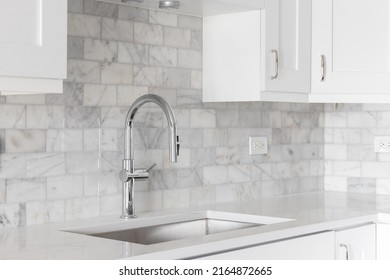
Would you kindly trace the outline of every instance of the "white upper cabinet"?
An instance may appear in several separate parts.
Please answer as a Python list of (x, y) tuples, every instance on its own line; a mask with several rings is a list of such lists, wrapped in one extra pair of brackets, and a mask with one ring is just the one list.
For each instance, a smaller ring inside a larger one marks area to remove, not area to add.
[(67, 38), (67, 0), (14, 0), (12, 1), (0, 0), (0, 94), (48, 93), (61, 93), (63, 88), (62, 83), (66, 76)]
[[(266, 68), (263, 99), (298, 102), (326, 102), (330, 103), (345, 102), (361, 103), (390, 102), (390, 0), (375, 0), (371, 1), (357, 0), (266, 0), (266, 32), (264, 45)], [(278, 63), (274, 62), (277, 53)]]
[(172, 8), (160, 9), (159, 4), (160, 0), (95, 0), (101, 2), (115, 3), (144, 8), (180, 14), (192, 15), (195, 16), (202, 17), (214, 15), (242, 12), (253, 10), (260, 9), (264, 6), (264, 0), (184, 0), (168, 1), (171, 2), (180, 2), (180, 6), (176, 8)]

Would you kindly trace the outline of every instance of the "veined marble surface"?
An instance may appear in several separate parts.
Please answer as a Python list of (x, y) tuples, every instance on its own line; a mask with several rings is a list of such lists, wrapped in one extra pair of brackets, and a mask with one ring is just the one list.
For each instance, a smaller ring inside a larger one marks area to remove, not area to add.
[[(0, 259), (119, 259), (123, 258), (146, 259), (177, 259), (206, 254), (215, 251), (237, 248), (244, 246), (326, 230), (335, 230), (347, 226), (353, 226), (375, 221), (390, 222), (390, 216), (377, 214), (384, 213), (390, 213), (390, 197), (371, 194), (358, 194), (331, 192), (316, 192), (312, 193), (288, 195), (276, 197), (270, 197), (255, 201), (242, 203), (237, 202), (220, 204), (214, 204), (208, 207), (178, 209), (159, 212), (140, 213), (138, 219), (123, 221), (118, 216), (69, 221), (61, 223), (27, 226), (19, 228), (5, 228), (0, 230)], [(244, 229), (210, 235), (199, 238), (191, 238), (150, 245), (141, 245), (62, 231), (95, 226), (106, 226), (119, 223), (130, 227), (140, 223), (144, 219), (161, 215), (170, 215), (180, 213), (189, 213), (202, 210), (210, 210), (294, 219), (287, 222)]]

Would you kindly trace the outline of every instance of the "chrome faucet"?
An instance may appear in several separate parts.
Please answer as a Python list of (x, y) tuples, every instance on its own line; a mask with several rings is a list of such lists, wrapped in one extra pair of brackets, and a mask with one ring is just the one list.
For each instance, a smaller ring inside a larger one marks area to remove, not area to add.
[(121, 218), (127, 219), (136, 217), (135, 213), (134, 196), (135, 181), (146, 180), (149, 176), (149, 171), (156, 166), (156, 162), (149, 169), (135, 169), (134, 162), (134, 149), (133, 132), (134, 118), (139, 108), (146, 103), (156, 103), (163, 111), (167, 119), (169, 128), (169, 156), (170, 162), (177, 162), (177, 157), (179, 154), (179, 137), (177, 134), (177, 129), (175, 117), (171, 107), (162, 97), (152, 94), (148, 94), (140, 97), (134, 101), (128, 112), (125, 123), (125, 141), (123, 165), (122, 164), (123, 169), (119, 173), (119, 178), (122, 182), (123, 187), (122, 192), (122, 213)]

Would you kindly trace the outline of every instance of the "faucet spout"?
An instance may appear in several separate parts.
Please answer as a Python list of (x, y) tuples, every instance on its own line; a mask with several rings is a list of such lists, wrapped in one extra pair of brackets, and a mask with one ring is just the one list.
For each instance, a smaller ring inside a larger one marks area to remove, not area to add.
[(168, 123), (169, 143), (169, 158), (170, 162), (177, 162), (177, 157), (179, 154), (179, 138), (177, 134), (177, 127), (175, 117), (172, 109), (165, 99), (159, 96), (151, 94), (147, 94), (136, 99), (129, 109), (126, 117), (125, 126), (125, 138), (123, 168), (120, 172), (119, 178), (123, 183), (122, 218), (131, 218), (135, 217), (134, 210), (134, 189), (135, 181), (143, 179), (144, 180), (148, 178), (150, 169), (146, 170), (142, 169), (135, 169), (134, 162), (134, 143), (133, 136), (134, 118), (138, 110), (146, 103), (153, 103), (158, 105), (163, 111), (166, 117)]

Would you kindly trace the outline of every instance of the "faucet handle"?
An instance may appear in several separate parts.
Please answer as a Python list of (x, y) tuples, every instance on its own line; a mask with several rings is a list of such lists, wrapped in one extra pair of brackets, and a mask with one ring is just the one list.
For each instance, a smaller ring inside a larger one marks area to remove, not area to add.
[(157, 164), (155, 163), (147, 169), (146, 168), (146, 172), (148, 172), (152, 170), (156, 165), (157, 167)]

